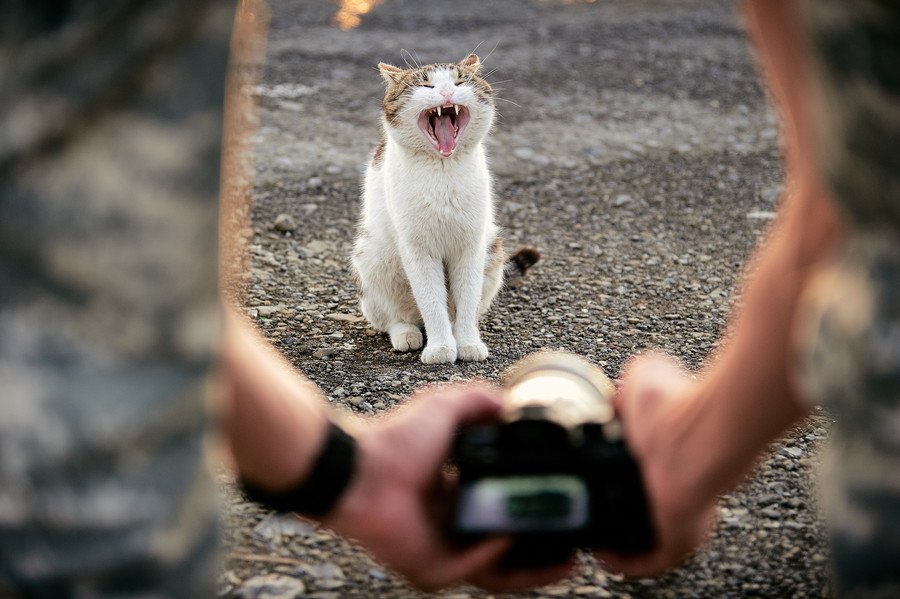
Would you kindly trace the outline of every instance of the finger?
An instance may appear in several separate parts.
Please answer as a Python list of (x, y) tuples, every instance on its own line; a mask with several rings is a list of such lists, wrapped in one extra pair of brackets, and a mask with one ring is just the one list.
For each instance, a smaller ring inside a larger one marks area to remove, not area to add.
[(664, 572), (666, 568), (657, 554), (645, 554), (638, 556), (628, 556), (600, 551), (593, 554), (605, 571), (622, 574), (630, 578), (637, 577), (645, 577), (650, 576)]
[(435, 590), (470, 579), (475, 576), (477, 572), (496, 567), (502, 557), (508, 550), (512, 541), (510, 537), (498, 537), (489, 539), (445, 557), (428, 572), (422, 572), (425, 576), (415, 579), (410, 579), (412, 583), (424, 590)]
[(677, 392), (690, 382), (679, 362), (664, 354), (653, 352), (636, 357), (627, 364), (614, 400), (618, 411), (626, 425), (643, 414), (654, 413), (664, 399), (676, 396)]
[(565, 578), (571, 574), (575, 567), (574, 561), (570, 561), (566, 563), (533, 570), (491, 570), (479, 573), (466, 581), (493, 593), (508, 593), (546, 585)]
[(472, 383), (454, 387), (439, 394), (441, 403), (440, 408), (446, 411), (449, 417), (457, 426), (482, 422), (490, 422), (496, 420), (502, 408), (502, 398), (501, 391), (497, 388), (480, 383)]

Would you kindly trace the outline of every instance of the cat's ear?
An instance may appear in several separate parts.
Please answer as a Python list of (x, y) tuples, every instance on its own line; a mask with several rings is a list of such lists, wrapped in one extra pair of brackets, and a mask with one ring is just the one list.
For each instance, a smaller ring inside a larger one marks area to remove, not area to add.
[(403, 70), (395, 66), (384, 63), (379, 63), (378, 68), (385, 81), (390, 84), (399, 82), (399, 78)]
[(478, 73), (481, 66), (481, 62), (479, 57), (475, 54), (470, 54), (459, 63), (459, 66), (464, 70), (473, 73)]

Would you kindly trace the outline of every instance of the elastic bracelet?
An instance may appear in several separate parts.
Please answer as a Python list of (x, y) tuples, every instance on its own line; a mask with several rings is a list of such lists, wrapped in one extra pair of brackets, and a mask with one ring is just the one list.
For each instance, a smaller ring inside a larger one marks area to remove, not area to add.
[(285, 491), (274, 493), (264, 490), (245, 481), (240, 482), (247, 499), (263, 504), (280, 512), (298, 512), (305, 515), (320, 518), (328, 513), (335, 505), (354, 475), (356, 459), (356, 444), (355, 439), (333, 423), (330, 423), (326, 439), (310, 473), (302, 482)]

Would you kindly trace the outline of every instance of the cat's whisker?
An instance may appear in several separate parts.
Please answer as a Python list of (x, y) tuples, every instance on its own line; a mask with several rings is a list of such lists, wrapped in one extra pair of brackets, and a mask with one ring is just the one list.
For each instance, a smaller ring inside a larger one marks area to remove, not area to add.
[(497, 48), (499, 45), (500, 41), (498, 41), (495, 45), (491, 50), (485, 57), (481, 59), (482, 63), (486, 62)]
[(519, 108), (522, 108), (522, 106), (515, 102), (507, 99), (494, 96), (494, 99), (509, 103)]

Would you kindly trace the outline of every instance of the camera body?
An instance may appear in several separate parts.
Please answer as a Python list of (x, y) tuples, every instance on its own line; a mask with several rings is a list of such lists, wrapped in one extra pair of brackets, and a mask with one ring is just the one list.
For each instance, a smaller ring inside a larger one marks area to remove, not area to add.
[(626, 445), (612, 405), (613, 385), (602, 371), (577, 356), (561, 352), (539, 352), (514, 365), (503, 379), (507, 394), (503, 420), (497, 424), (467, 427), (460, 432), (454, 446), (454, 457), (459, 473), (458, 495), (452, 526), (454, 538), (468, 543), (493, 534), (512, 534), (515, 540), (505, 562), (512, 567), (528, 567), (564, 562), (576, 548), (604, 549), (622, 553), (641, 553), (653, 548), (654, 538), (640, 472)]

